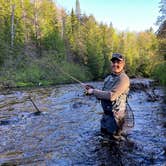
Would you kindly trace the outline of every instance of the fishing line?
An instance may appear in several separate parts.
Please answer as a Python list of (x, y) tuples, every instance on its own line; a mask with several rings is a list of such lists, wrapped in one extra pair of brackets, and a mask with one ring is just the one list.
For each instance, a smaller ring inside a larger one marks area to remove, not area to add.
[[(72, 75), (65, 71), (55, 62), (54, 61), (55, 68), (60, 71), (63, 75), (65, 75), (69, 78), (70, 78), (78, 83), (85, 89), (86, 84), (85, 84), (81, 81)], [(53, 66), (51, 64), (51, 69), (55, 70)]]

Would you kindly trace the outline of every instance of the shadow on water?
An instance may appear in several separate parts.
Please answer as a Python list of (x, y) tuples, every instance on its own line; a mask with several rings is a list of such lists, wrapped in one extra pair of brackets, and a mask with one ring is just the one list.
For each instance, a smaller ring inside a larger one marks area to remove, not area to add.
[[(102, 109), (98, 100), (91, 96), (85, 96), (80, 86), (76, 84), (67, 85), (45, 88), (41, 88), (29, 90), (20, 90), (10, 91), (10, 93), (1, 93), (0, 98), (0, 165), (7, 166), (22, 165), (32, 166), (41, 165), (56, 165), (64, 166), (77, 165), (110, 166), (130, 166), (151, 165), (162, 166), (166, 165), (166, 129), (166, 120), (165, 122), (166, 113), (165, 106), (162, 102), (163, 90), (157, 86), (155, 90), (150, 87), (147, 80), (141, 80), (141, 92), (139, 88), (139, 80), (135, 80), (135, 89), (133, 85), (129, 99), (129, 103), (134, 111), (135, 117), (135, 127), (126, 131), (126, 141), (115, 141), (105, 142), (101, 139), (100, 132), (100, 121), (102, 114)], [(30, 94), (34, 102), (40, 111), (36, 110), (31, 102), (27, 98)], [(101, 83), (92, 82), (95, 87), (101, 88)], [(145, 82), (146, 91), (143, 89), (144, 83)], [(155, 98), (153, 95), (155, 92)]]

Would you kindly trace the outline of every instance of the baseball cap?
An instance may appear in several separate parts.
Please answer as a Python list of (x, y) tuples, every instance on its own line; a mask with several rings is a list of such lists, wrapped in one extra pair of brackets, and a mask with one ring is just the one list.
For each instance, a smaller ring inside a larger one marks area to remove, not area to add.
[(124, 60), (124, 56), (118, 53), (113, 53), (112, 56), (111, 61), (117, 59), (121, 61)]

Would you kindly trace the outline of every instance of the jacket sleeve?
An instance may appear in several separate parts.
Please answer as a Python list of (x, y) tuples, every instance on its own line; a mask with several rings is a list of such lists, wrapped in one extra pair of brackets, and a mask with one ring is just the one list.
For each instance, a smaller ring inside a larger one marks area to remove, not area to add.
[(119, 79), (118, 81), (113, 88), (109, 91), (104, 91), (96, 89), (94, 89), (93, 93), (97, 98), (102, 99), (113, 101), (123, 93), (129, 88), (130, 83), (129, 79), (127, 75), (122, 75)]

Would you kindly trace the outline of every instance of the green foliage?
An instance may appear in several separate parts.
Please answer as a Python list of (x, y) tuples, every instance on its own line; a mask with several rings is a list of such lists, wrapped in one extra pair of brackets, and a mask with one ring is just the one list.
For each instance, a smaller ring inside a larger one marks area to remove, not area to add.
[[(62, 62), (59, 66), (58, 64), (57, 71), (59, 71), (58, 68), (59, 68), (65, 72), (73, 76), (79, 80), (82, 81), (90, 81), (92, 79), (92, 75), (91, 74), (86, 67), (82, 66), (81, 66), (78, 64), (71, 63), (73, 64), (66, 62)], [(69, 83), (74, 82), (72, 83), (76, 83), (77, 82), (73, 80), (66, 75), (64, 73), (60, 72), (59, 79), (58, 78), (59, 83), (63, 83), (64, 82)], [(63, 80), (63, 82), (61, 81)]]
[(35, 64), (31, 63), (33, 64), (28, 64), (30, 65), (23, 70), (19, 70), (16, 74), (16, 82), (20, 82), (22, 81), (24, 83), (29, 82), (35, 85), (35, 84), (37, 85), (40, 81), (42, 78), (42, 74), (43, 74), (41, 69)]
[(102, 34), (99, 27), (98, 27), (96, 22), (93, 16), (90, 16), (87, 22), (87, 26), (85, 40), (87, 41), (86, 45), (87, 49), (87, 65), (89, 68), (92, 74), (94, 79), (98, 79), (102, 77), (104, 66), (104, 56), (102, 50), (103, 52), (103, 42), (101, 36)]
[(50, 52), (55, 52), (58, 60), (64, 60), (65, 58), (65, 48), (64, 43), (60, 37), (58, 32), (51, 32), (53, 33), (48, 33), (42, 40), (43, 50), (44, 50), (48, 53), (47, 54)]
[(12, 87), (21, 86), (30, 86), (53, 85), (63, 83), (69, 83), (73, 82), (76, 83), (76, 81), (74, 81), (68, 76), (61, 71), (63, 71), (70, 74), (71, 75), (82, 81), (88, 81), (92, 79), (92, 77), (90, 73), (87, 68), (84, 67), (77, 64), (71, 63), (69, 63), (65, 61), (63, 61), (60, 63), (57, 62), (57, 56), (53, 54), (49, 54), (41, 58), (40, 60), (36, 58), (31, 59), (27, 56), (24, 60), (27, 62), (25, 63), (18, 64), (17, 68), (11, 64), (10, 65), (10, 70), (1, 70), (0, 74), (1, 74), (0, 80), (1, 84), (2, 82)]
[[(142, 32), (137, 33), (133, 32), (118, 32), (111, 26), (97, 23), (94, 16), (80, 15), (80, 11), (79, 0), (76, 4), (76, 14), (73, 9), (69, 15), (64, 10), (57, 8), (56, 4), (49, 0), (37, 1), (31, 1), (27, 0), (21, 1), (17, 0), (11, 1), (0, 0), (0, 53), (0, 81), (13, 86), (49, 85), (59, 83), (68, 83), (74, 81), (65, 76), (57, 69), (56, 65), (58, 65), (65, 71), (79, 79), (85, 81), (92, 79), (97, 80), (102, 78), (109, 73), (110, 59), (112, 53), (117, 52), (124, 54), (126, 61), (126, 70), (129, 75), (134, 77), (137, 76), (149, 77), (153, 74), (154, 77), (159, 79), (162, 84), (165, 84), (165, 76), (159, 73), (163, 70), (165, 70), (165, 62), (164, 64), (157, 65), (157, 58), (162, 60), (165, 55), (165, 39), (157, 39), (155, 34), (152, 29)], [(12, 29), (11, 16), (14, 15), (14, 20), (13, 24), (14, 28), (13, 35), (11, 36)], [(16, 5), (14, 11), (11, 10), (12, 5)], [(13, 47), (12, 44), (12, 38), (13, 36)]]
[(95, 47), (89, 47), (88, 52), (88, 66), (93, 76), (93, 79), (99, 79), (101, 76), (103, 72), (103, 66), (104, 62), (103, 58), (101, 54), (102, 53), (97, 51)]
[(159, 81), (160, 83), (161, 84), (165, 86), (166, 88), (166, 73), (165, 75), (166, 71), (166, 61), (162, 61), (164, 62), (157, 64), (153, 70), (152, 75), (154, 78), (155, 79)]

